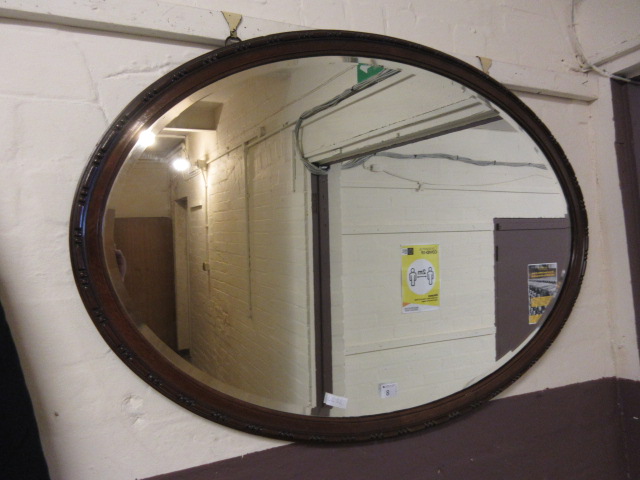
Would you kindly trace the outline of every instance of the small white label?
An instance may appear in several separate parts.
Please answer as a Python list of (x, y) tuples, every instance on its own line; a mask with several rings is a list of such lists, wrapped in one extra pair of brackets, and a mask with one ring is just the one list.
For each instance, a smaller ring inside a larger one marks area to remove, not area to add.
[(348, 400), (346, 397), (337, 396), (327, 392), (325, 392), (324, 401), (326, 405), (344, 409), (346, 409)]
[(379, 385), (379, 389), (380, 397), (383, 398), (388, 398), (396, 396), (398, 392), (398, 384), (396, 383), (384, 383), (386, 384), (381, 384)]

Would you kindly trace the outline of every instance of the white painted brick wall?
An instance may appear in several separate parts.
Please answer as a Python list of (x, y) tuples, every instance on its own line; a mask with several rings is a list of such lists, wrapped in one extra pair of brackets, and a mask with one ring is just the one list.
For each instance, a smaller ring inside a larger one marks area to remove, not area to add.
[[(90, 320), (75, 288), (68, 253), (68, 221), (74, 192), (89, 155), (116, 113), (129, 101), (170, 66), (176, 66), (206, 50), (201, 47), (114, 36), (21, 23), (1, 21), (0, 30), (0, 55), (3, 67), (0, 107), (3, 119), (0, 176), (2, 183), (0, 226), (0, 295), (18, 346), (36, 410), (46, 456), (54, 479), (98, 479), (143, 477), (210, 461), (218, 443), (225, 443), (223, 458), (278, 445), (272, 441), (244, 435), (208, 422), (174, 405), (137, 378), (107, 347)], [(142, 402), (141, 412), (129, 409), (132, 397)]]
[[(360, 167), (341, 172), (340, 206), (333, 211), (342, 216), (342, 293), (345, 323), (346, 374), (344, 391), (350, 402), (345, 415), (370, 414), (381, 408), (407, 408), (415, 405), (422, 389), (425, 398), (436, 399), (438, 394), (447, 395), (464, 385), (483, 372), (488, 372), (495, 361), (494, 302), (493, 220), (501, 217), (514, 218), (565, 217), (567, 209), (552, 171), (526, 167), (483, 167), (442, 159), (399, 160), (377, 157), (366, 162), (378, 166), (378, 173)], [(484, 128), (477, 131), (469, 130), (393, 149), (397, 153), (414, 154), (437, 152), (505, 162), (547, 163), (518, 132), (507, 133)], [(400, 253), (401, 245), (440, 244), (441, 308), (435, 311), (412, 314), (401, 314)], [(392, 401), (381, 402), (377, 390), (379, 383), (399, 382), (401, 393)], [(468, 377), (451, 381), (462, 366), (454, 360), (465, 351), (476, 351), (474, 362), (467, 366)], [(402, 372), (386, 371), (386, 375), (368, 376), (365, 371), (381, 372), (384, 366), (410, 360), (410, 365)], [(456, 337), (430, 345), (430, 335), (454, 333)], [(435, 351), (439, 352), (439, 369), (428, 368)], [(415, 183), (404, 179), (427, 182), (423, 191), (416, 191)], [(423, 371), (430, 371), (430, 385), (423, 380)], [(394, 340), (402, 340), (408, 348), (389, 344)], [(482, 336), (476, 336), (479, 328), (487, 329)]]
[[(147, 85), (169, 69), (205, 51), (208, 47), (185, 43), (31, 23), (28, 18), (62, 20), (46, 15), (58, 12), (64, 4), (53, 0), (6, 0), (0, 14), (15, 17), (8, 9), (25, 9), (39, 14), (18, 16), (22, 21), (0, 19), (0, 59), (3, 69), (0, 78), (0, 180), (0, 293), (19, 351), (36, 410), (47, 458), (54, 480), (142, 478), (273, 447), (282, 443), (236, 432), (201, 419), (165, 399), (130, 372), (107, 347), (91, 323), (76, 291), (68, 258), (68, 215), (75, 187), (94, 144), (118, 112)], [(181, 8), (208, 13), (188, 16), (207, 32), (212, 8), (239, 12), (247, 16), (322, 28), (346, 28), (394, 35), (472, 59), (477, 55), (519, 66), (528, 83), (559, 77), (577, 66), (567, 33), (569, 0), (493, 0), (482, 2), (431, 0), (418, 3), (406, 0), (282, 1), (238, 0), (106, 1), (100, 4), (83, 0), (66, 9), (108, 22), (127, 21), (129, 25), (146, 25), (145, 10), (163, 21), (159, 32), (180, 26)], [(640, 379), (622, 211), (618, 187), (608, 81), (589, 74), (584, 80), (595, 84), (599, 99), (592, 103), (526, 95), (522, 97), (549, 126), (571, 159), (584, 193), (590, 217), (590, 257), (582, 293), (564, 331), (541, 360), (506, 393), (511, 395), (619, 374), (627, 378)], [(580, 12), (578, 31), (590, 53), (632, 40), (606, 36), (606, 45), (599, 45), (601, 33), (617, 31), (617, 22), (587, 7)], [(635, 18), (637, 2), (624, 2), (622, 18)], [(609, 3), (587, 0), (583, 4), (609, 9)], [(632, 64), (624, 57), (615, 61), (621, 69)]]
[[(190, 276), (192, 337), (191, 354), (194, 365), (211, 375), (217, 388), (266, 407), (297, 413), (306, 413), (311, 409), (312, 375), (310, 320), (312, 311), (308, 280), (310, 254), (307, 247), (307, 195), (301, 175), (294, 180), (290, 129), (261, 140), (245, 149), (243, 142), (263, 126), (270, 133), (279, 127), (283, 113), (272, 119), (289, 93), (286, 82), (248, 79), (244, 83), (234, 78), (229, 84), (228, 96), (223, 105), (214, 143), (190, 142), (190, 159), (211, 159), (206, 172), (207, 186), (204, 190), (204, 175), (199, 174), (176, 185), (176, 198), (206, 198), (207, 206), (198, 211), (199, 219), (208, 213), (208, 235), (198, 227), (190, 237), (191, 261)], [(202, 262), (210, 263), (210, 272), (203, 272)]]

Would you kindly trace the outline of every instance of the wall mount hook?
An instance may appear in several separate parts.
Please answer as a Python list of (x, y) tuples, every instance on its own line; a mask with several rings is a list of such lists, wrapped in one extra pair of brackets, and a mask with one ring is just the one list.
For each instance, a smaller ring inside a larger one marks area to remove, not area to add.
[(237, 34), (237, 30), (242, 20), (242, 15), (230, 12), (221, 11), (228, 25), (230, 30), (230, 34), (225, 41), (225, 45), (235, 42), (240, 42), (241, 40)]
[(485, 57), (478, 56), (477, 58), (479, 59), (482, 71), (486, 74), (489, 75), (489, 71), (492, 65), (492, 59)]

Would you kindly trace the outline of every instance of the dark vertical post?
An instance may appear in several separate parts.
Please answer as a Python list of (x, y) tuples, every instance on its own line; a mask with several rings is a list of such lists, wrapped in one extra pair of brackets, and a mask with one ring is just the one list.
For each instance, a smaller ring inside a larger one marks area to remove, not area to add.
[(626, 230), (632, 289), (636, 321), (637, 341), (640, 348), (640, 201), (640, 86), (613, 80), (611, 84), (614, 115), (615, 133), (615, 142)]
[(311, 175), (313, 230), (313, 241), (314, 304), (315, 344), (316, 386), (316, 405), (313, 411), (313, 415), (327, 416), (331, 407), (324, 405), (324, 392), (332, 392), (332, 350), (331, 333), (330, 258), (329, 216), (328, 177), (323, 175)]
[(26, 385), (15, 345), (1, 305), (0, 306), (0, 408), (2, 412), (0, 416), (0, 478), (7, 480), (49, 480), (48, 468), (41, 445), (39, 433), (31, 400)]

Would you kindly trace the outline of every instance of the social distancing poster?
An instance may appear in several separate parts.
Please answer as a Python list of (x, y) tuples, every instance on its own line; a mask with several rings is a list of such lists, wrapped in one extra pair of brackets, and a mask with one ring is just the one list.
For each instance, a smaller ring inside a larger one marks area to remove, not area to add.
[(546, 309), (555, 296), (557, 291), (557, 263), (543, 263), (541, 264), (528, 264), (528, 271), (529, 309), (529, 324), (537, 324), (542, 317)]
[(401, 247), (402, 257), (402, 313), (414, 313), (440, 309), (440, 276), (439, 245), (410, 245)]

